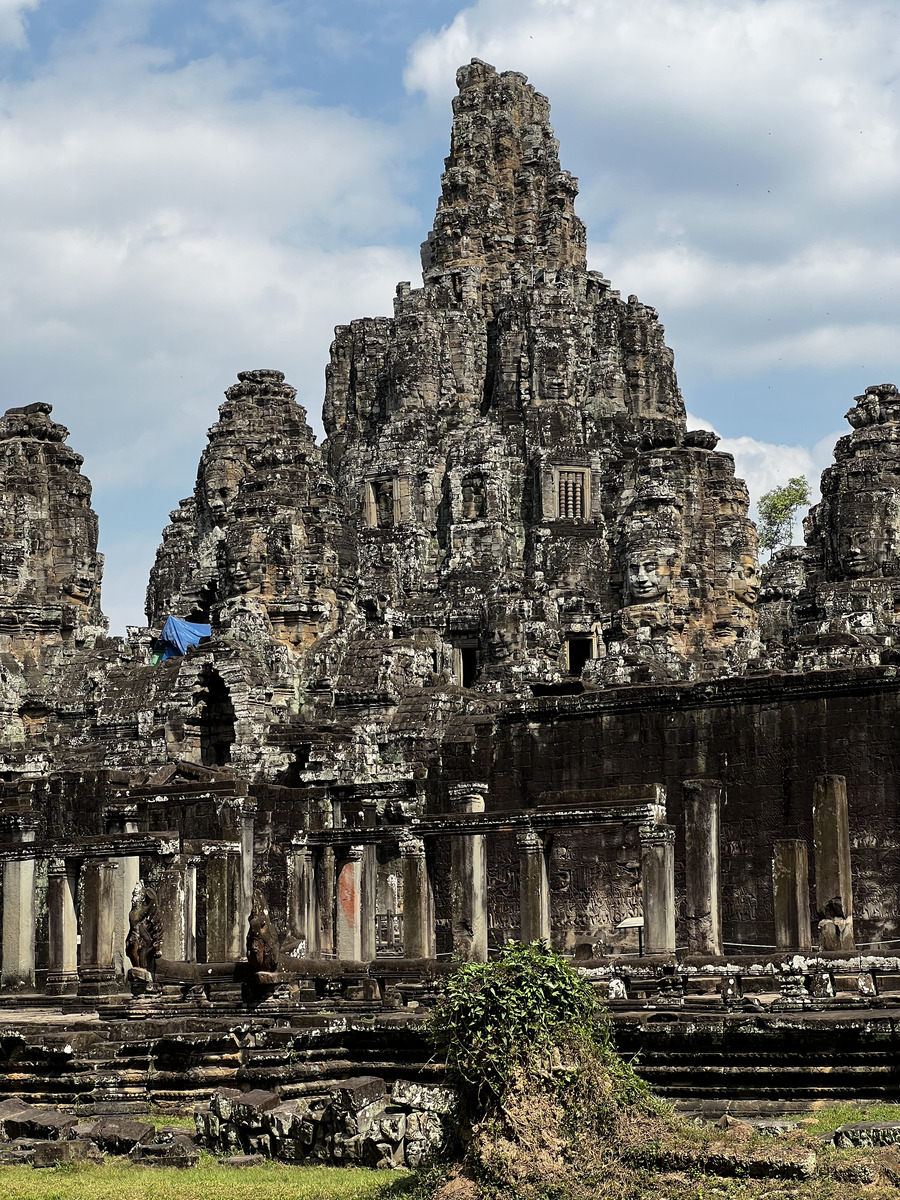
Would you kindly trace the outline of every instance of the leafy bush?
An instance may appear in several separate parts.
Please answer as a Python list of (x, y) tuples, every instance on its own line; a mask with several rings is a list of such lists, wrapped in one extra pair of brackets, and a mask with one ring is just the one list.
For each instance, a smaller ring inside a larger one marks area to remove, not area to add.
[(523, 944), (510, 941), (492, 962), (463, 964), (451, 978), (431, 1018), (430, 1030), (433, 1042), (446, 1054), (448, 1069), (456, 1081), (475, 1089), (484, 1103), (501, 1099), (516, 1068), (557, 1053), (561, 1041), (583, 1041), (598, 1048), (609, 1048), (609, 1021), (592, 987), (566, 961), (542, 943)]

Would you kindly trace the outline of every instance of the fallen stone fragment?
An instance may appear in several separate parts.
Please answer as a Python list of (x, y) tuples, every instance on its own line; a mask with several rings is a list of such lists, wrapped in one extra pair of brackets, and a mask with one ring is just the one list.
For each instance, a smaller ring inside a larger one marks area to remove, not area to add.
[(81, 1161), (89, 1157), (91, 1149), (95, 1149), (90, 1141), (71, 1139), (63, 1141), (51, 1141), (38, 1143), (34, 1148), (33, 1157), (33, 1167), (38, 1168), (49, 1167), (68, 1162)]
[(245, 1168), (263, 1165), (266, 1161), (263, 1155), (259, 1154), (246, 1154), (242, 1155), (234, 1155), (222, 1160), (221, 1165), (230, 1167)]
[(133, 1121), (128, 1119), (102, 1118), (95, 1123), (90, 1134), (91, 1139), (103, 1150), (110, 1154), (127, 1155), (138, 1145), (153, 1140), (155, 1132), (154, 1127), (150, 1122)]

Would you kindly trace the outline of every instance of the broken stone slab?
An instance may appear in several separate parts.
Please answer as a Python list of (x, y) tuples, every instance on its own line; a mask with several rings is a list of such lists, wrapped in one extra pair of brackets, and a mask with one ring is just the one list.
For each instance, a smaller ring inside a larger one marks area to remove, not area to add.
[(127, 1155), (139, 1144), (151, 1141), (155, 1134), (154, 1126), (148, 1122), (140, 1122), (127, 1119), (101, 1118), (92, 1127), (90, 1137), (102, 1150), (115, 1155)]
[(263, 1121), (264, 1127), (273, 1137), (281, 1140), (299, 1137), (302, 1123), (309, 1115), (313, 1106), (313, 1098), (303, 1097), (282, 1102), (276, 1107), (265, 1112)]
[(862, 1122), (843, 1125), (832, 1132), (822, 1135), (822, 1139), (839, 1148), (848, 1148), (858, 1146), (880, 1146), (900, 1144), (900, 1122)]
[(0, 1102), (0, 1130), (5, 1137), (14, 1137), (16, 1134), (10, 1134), (7, 1128), (8, 1120), (19, 1118), (38, 1111), (36, 1107), (16, 1099), (11, 1099)]
[(82, 1161), (98, 1153), (96, 1148), (92, 1142), (82, 1139), (70, 1139), (72, 1140), (39, 1142), (34, 1148), (32, 1161), (35, 1168), (46, 1168), (69, 1162)]
[(232, 1113), (232, 1105), (235, 1100), (239, 1100), (243, 1094), (239, 1089), (225, 1088), (219, 1088), (212, 1096), (209, 1103), (210, 1111), (224, 1121), (228, 1121)]
[(391, 1092), (391, 1102), (424, 1111), (450, 1115), (455, 1112), (459, 1105), (459, 1097), (453, 1089), (441, 1086), (433, 1086), (425, 1085), (408, 1080), (399, 1079), (394, 1082)]
[(57, 1141), (67, 1139), (80, 1120), (73, 1114), (65, 1113), (52, 1109), (35, 1109), (8, 1117), (3, 1123), (8, 1135), (13, 1138), (22, 1137)]
[(334, 1107), (344, 1113), (357, 1113), (376, 1102), (385, 1100), (386, 1087), (384, 1079), (376, 1076), (357, 1076), (340, 1082), (334, 1091)]
[(222, 1165), (231, 1167), (244, 1168), (259, 1166), (264, 1164), (266, 1160), (262, 1154), (243, 1154), (230, 1156), (222, 1160)]
[(0, 1145), (0, 1165), (21, 1165), (30, 1163), (34, 1160), (35, 1148), (41, 1143), (29, 1138), (17, 1138), (7, 1144)]
[(281, 1103), (281, 1098), (276, 1092), (260, 1089), (256, 1089), (245, 1093), (240, 1093), (231, 1099), (231, 1117), (242, 1121), (261, 1119), (262, 1114), (278, 1107)]
[(142, 1165), (168, 1167), (183, 1169), (195, 1167), (199, 1161), (199, 1151), (190, 1135), (167, 1138), (137, 1145), (130, 1154), (131, 1160)]

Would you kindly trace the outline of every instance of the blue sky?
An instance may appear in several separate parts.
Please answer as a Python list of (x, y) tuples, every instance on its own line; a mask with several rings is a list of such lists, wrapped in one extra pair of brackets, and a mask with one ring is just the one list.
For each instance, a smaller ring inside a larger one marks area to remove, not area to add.
[(145, 580), (168, 511), (192, 488), (196, 463), (223, 392), (241, 369), (270, 365), (286, 371), (317, 429), (332, 327), (358, 316), (389, 312), (396, 281), (418, 279), (418, 247), (431, 224), (448, 137), (455, 68), (474, 55), (526, 74), (550, 99), (563, 162), (582, 181), (578, 210), (588, 226), (590, 264), (661, 312), (689, 410), (721, 433), (755, 494), (801, 471), (815, 484), (854, 396), (870, 383), (898, 380), (900, 252), (900, 6), (867, 0), (391, 0), (304, 3), (297, 0), (0, 0), (0, 406), (49, 400), (93, 479), (107, 564), (103, 603), (117, 631), (141, 621)]

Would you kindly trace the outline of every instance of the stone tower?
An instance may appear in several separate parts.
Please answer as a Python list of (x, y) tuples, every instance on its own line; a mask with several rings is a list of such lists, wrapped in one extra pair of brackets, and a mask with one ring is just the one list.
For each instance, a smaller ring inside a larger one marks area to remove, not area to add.
[(299, 652), (341, 624), (355, 577), (355, 547), (303, 410), (295, 401), (296, 393), (278, 370), (241, 371), (238, 383), (229, 388), (199, 465), (194, 493), (172, 513), (151, 576), (146, 598), (149, 624), (159, 627), (170, 613), (201, 623), (212, 622), (214, 632), (258, 645), (272, 641)]
[(106, 633), (108, 625), (99, 606), (103, 561), (97, 550), (98, 522), (91, 505), (91, 484), (80, 471), (84, 459), (67, 445), (68, 430), (51, 419), (51, 405), (40, 402), (8, 410), (0, 421), (0, 654), (9, 654), (26, 668), (40, 664), (47, 649), (64, 645), (75, 647)]
[[(560, 167), (547, 101), (517, 72), (502, 73), (477, 60), (459, 71), (451, 143), (434, 227), (422, 249), (423, 287), (398, 286), (393, 318), (363, 318), (335, 331), (324, 408), (328, 462), (359, 539), (360, 579), (373, 637), (388, 625), (394, 636), (425, 627), (439, 630), (456, 682), (496, 689), (563, 685), (573, 675), (601, 684), (652, 675), (690, 677), (738, 667), (755, 653), (754, 586), (744, 587), (744, 573), (756, 577), (756, 540), (747, 518), (747, 492), (709, 433), (686, 435), (684, 407), (657, 313), (633, 296), (624, 301), (601, 274), (586, 269), (584, 226), (573, 210), (578, 181)], [(626, 559), (636, 555), (672, 579), (646, 596), (626, 581)]]

